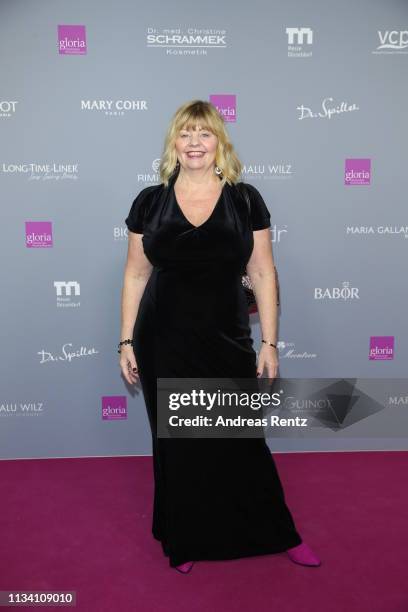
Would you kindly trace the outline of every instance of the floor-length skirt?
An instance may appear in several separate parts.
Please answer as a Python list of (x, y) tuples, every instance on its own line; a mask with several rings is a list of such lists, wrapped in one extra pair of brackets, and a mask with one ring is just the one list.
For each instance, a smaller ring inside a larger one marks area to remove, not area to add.
[(155, 281), (154, 274), (141, 300), (133, 334), (134, 350), (152, 435), (154, 489), (152, 535), (159, 540), (172, 568), (187, 561), (231, 559), (248, 556), (281, 552), (302, 543), (285, 500), (284, 493), (275, 463), (264, 437), (250, 438), (165, 438), (157, 436), (157, 377), (256, 377), (256, 355), (248, 326), (247, 312), (233, 321), (233, 326), (226, 331), (206, 325), (187, 328), (175, 325), (175, 317), (166, 318), (158, 309), (152, 291)]

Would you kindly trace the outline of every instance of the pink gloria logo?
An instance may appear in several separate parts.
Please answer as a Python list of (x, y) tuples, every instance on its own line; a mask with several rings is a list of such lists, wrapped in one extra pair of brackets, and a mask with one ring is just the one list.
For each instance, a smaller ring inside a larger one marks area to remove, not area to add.
[(371, 175), (371, 159), (361, 159), (355, 158), (353, 159), (345, 159), (345, 170), (344, 185), (370, 185)]
[(59, 54), (67, 54), (72, 55), (87, 54), (85, 26), (81, 25), (58, 25), (58, 40)]
[(215, 95), (210, 95), (209, 100), (217, 109), (219, 113), (223, 116), (225, 122), (236, 122), (236, 95), (232, 95), (224, 94), (217, 95), (213, 94)]
[(120, 420), (127, 419), (127, 400), (125, 396), (102, 396), (102, 420)]
[(394, 336), (371, 336), (370, 341), (369, 360), (392, 360), (394, 355)]
[(52, 227), (52, 222), (46, 221), (25, 221), (26, 243), (26, 248), (49, 248), (53, 246)]

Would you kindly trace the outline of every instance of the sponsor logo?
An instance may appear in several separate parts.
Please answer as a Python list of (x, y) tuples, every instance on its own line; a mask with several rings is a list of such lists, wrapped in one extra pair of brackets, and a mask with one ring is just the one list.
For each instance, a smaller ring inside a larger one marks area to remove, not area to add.
[(80, 301), (72, 298), (80, 295), (80, 284), (76, 281), (54, 281), (54, 286), (56, 291), (57, 301), (57, 307), (80, 307)]
[(369, 360), (392, 360), (394, 356), (394, 336), (370, 336), (369, 356)]
[(314, 299), (325, 300), (325, 299), (334, 300), (347, 300), (360, 299), (359, 293), (359, 289), (354, 287), (350, 287), (350, 283), (348, 281), (344, 281), (341, 287), (326, 288), (322, 288), (318, 287), (314, 289)]
[(363, 158), (350, 158), (345, 160), (345, 164), (344, 185), (370, 185), (371, 175), (371, 160)]
[(351, 235), (366, 236), (370, 235), (391, 236), (396, 236), (404, 238), (408, 238), (408, 226), (346, 226), (346, 235)]
[(126, 396), (102, 396), (102, 420), (122, 420), (127, 419), (127, 400)]
[(28, 180), (45, 181), (49, 180), (53, 181), (72, 180), (78, 180), (78, 164), (44, 163), (44, 164), (32, 162), (26, 163), (4, 163), (0, 164), (0, 173), (10, 175), (22, 175), (28, 178)]
[(72, 347), (74, 345), (71, 343), (65, 343), (62, 347), (60, 353), (56, 353), (54, 354), (49, 351), (42, 349), (36, 353), (41, 356), (40, 364), (48, 363), (65, 362), (71, 363), (75, 359), (92, 356), (100, 353), (94, 347), (90, 348), (85, 347), (81, 345), (80, 349), (74, 350), (68, 347)]
[(147, 101), (142, 99), (138, 100), (131, 99), (125, 100), (81, 100), (81, 110), (101, 112), (108, 116), (123, 116), (126, 112), (148, 110)]
[(26, 248), (49, 248), (53, 246), (52, 226), (52, 222), (46, 221), (25, 221), (26, 241)]
[(13, 416), (24, 417), (34, 417), (43, 416), (45, 409), (44, 402), (32, 402), (23, 403), (21, 402), (9, 402), (11, 403), (4, 402), (0, 404), (0, 418), (15, 417)]
[(332, 105), (334, 99), (331, 97), (327, 97), (323, 99), (321, 106), (322, 110), (321, 111), (313, 112), (311, 108), (303, 105), (296, 107), (300, 112), (299, 120), (310, 118), (326, 118), (331, 119), (333, 116), (355, 111), (359, 110), (359, 108), (355, 103), (351, 104), (346, 102), (342, 102), (338, 105)]
[(87, 52), (85, 25), (58, 25), (58, 44), (59, 54), (75, 55), (86, 54)]
[(375, 50), (372, 51), (373, 54), (408, 54), (408, 30), (390, 31), (381, 31), (377, 31), (379, 42)]
[(245, 164), (243, 167), (242, 176), (243, 180), (255, 180), (286, 179), (292, 178), (294, 174), (293, 165), (289, 163), (269, 163), (267, 164)]
[(202, 29), (194, 27), (182, 28), (162, 28), (148, 27), (146, 34), (146, 45), (150, 48), (159, 48), (164, 49), (166, 55), (176, 56), (197, 55), (207, 55), (209, 48), (213, 50), (227, 48), (227, 31), (224, 29)]
[(310, 48), (313, 43), (313, 30), (308, 27), (287, 27), (286, 29), (288, 48), (288, 57), (293, 58), (304, 58), (313, 56)]
[(277, 343), (277, 347), (279, 354), (280, 359), (284, 358), (289, 359), (313, 359), (317, 357), (317, 353), (310, 353), (306, 351), (300, 352), (295, 350), (295, 342), (290, 342), (279, 340)]
[(235, 94), (213, 94), (209, 96), (209, 101), (216, 107), (218, 111), (223, 117), (225, 122), (236, 122), (236, 98)]
[(4, 100), (0, 100), (0, 118), (9, 118), (15, 114), (16, 110), (16, 106), (18, 103), (18, 101)]

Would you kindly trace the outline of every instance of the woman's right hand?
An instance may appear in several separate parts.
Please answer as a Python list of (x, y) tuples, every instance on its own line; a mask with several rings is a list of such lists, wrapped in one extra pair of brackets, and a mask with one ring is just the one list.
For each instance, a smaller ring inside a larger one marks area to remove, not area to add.
[(122, 373), (125, 378), (130, 385), (136, 383), (139, 378), (137, 369), (138, 369), (135, 356), (132, 345), (127, 344), (121, 346), (121, 351), (119, 357), (120, 357), (119, 361)]

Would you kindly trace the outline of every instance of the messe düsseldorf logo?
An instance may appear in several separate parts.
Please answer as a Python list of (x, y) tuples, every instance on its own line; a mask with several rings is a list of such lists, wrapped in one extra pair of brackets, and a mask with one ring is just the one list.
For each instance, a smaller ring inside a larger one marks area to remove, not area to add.
[(369, 360), (392, 360), (394, 355), (394, 336), (371, 336), (370, 339), (369, 356)]
[(76, 281), (54, 281), (54, 286), (56, 290), (56, 295), (59, 297), (65, 296), (80, 295), (80, 284)]
[(345, 166), (344, 185), (370, 185), (371, 175), (371, 159), (355, 158), (345, 159)]
[(126, 396), (102, 396), (102, 420), (120, 420), (127, 419), (127, 401)]
[(80, 296), (81, 292), (80, 283), (77, 281), (71, 280), (73, 281), (54, 281), (53, 285), (56, 291), (57, 307), (71, 307), (75, 308), (80, 307), (81, 303), (80, 300), (75, 299), (77, 295)]
[(58, 25), (58, 40), (59, 54), (78, 55), (87, 53), (85, 25)]
[(309, 45), (310, 47), (313, 43), (313, 30), (308, 27), (287, 27), (286, 30), (288, 46), (288, 57), (301, 57), (303, 58), (312, 56), (312, 51), (308, 49), (304, 50), (304, 45)]
[(209, 96), (209, 101), (216, 107), (218, 111), (223, 117), (225, 122), (236, 122), (236, 94), (213, 94)]
[(311, 28), (305, 27), (286, 27), (286, 33), (288, 37), (288, 45), (294, 45), (313, 44), (313, 32)]
[(46, 221), (25, 221), (26, 243), (26, 248), (48, 248), (53, 246), (52, 226), (52, 222)]

